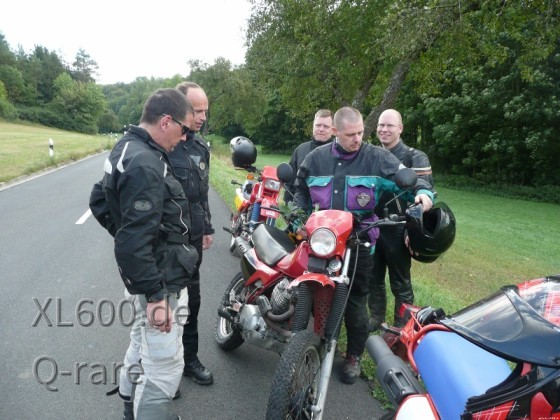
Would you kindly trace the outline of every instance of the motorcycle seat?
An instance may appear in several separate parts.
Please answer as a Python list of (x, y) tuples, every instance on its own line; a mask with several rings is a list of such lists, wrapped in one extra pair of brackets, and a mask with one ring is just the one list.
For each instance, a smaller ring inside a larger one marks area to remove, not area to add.
[(444, 331), (430, 331), (420, 341), (414, 353), (414, 359), (420, 375), (427, 389), (442, 420), (451, 419), (460, 419), (465, 409), (467, 400), (471, 397), (484, 394), (488, 389), (500, 383), (510, 375), (511, 369), (505, 360), (488, 352), (455, 333)]
[(273, 267), (283, 258), (294, 251), (296, 247), (295, 243), (291, 239), (285, 232), (267, 224), (259, 224), (252, 234), (252, 239), (256, 253), (261, 260), (267, 265)]

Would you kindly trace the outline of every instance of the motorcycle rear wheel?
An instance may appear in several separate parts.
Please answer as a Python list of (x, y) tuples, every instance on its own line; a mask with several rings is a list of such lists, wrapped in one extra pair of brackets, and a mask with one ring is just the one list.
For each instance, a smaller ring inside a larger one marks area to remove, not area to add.
[(321, 365), (321, 343), (319, 337), (309, 330), (302, 330), (293, 335), (282, 355), (273, 379), (267, 407), (266, 420), (305, 419), (311, 419), (315, 417), (310, 409), (317, 397), (316, 393)]
[[(219, 315), (218, 316), (215, 325), (215, 340), (220, 348), (225, 351), (230, 351), (239, 347), (244, 341), (240, 331), (228, 320)], [(230, 302), (230, 294), (233, 292), (236, 296), (241, 294), (244, 288), (244, 279), (239, 272), (231, 281), (227, 288), (219, 308), (217, 310), (222, 310), (227, 312), (229, 306), (226, 304)]]

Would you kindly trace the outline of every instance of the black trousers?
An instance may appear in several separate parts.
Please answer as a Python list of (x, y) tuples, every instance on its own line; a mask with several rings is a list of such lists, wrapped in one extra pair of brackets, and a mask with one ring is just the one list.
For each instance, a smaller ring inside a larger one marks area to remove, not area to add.
[[(385, 320), (387, 302), (385, 280), (387, 268), (389, 272), (389, 281), (391, 290), (395, 298), (395, 314), (396, 314), (401, 303), (413, 304), (414, 298), (410, 275), (411, 265), (411, 257), (409, 251), (404, 242), (404, 232), (405, 228), (400, 226), (382, 228), (376, 246), (374, 257), (373, 275), (370, 280), (369, 291), (368, 304), (371, 316), (380, 321)], [(398, 319), (395, 315), (395, 321)]]
[[(371, 280), (373, 269), (373, 257), (370, 253), (370, 248), (361, 248), (358, 254), (358, 259), (355, 273), (349, 296), (345, 313), (345, 323), (347, 334), (347, 354), (361, 356), (365, 348), (365, 343), (368, 337), (368, 317), (367, 308), (368, 286)], [(352, 276), (355, 259), (355, 252), (352, 257), (348, 276)]]
[(199, 255), (194, 272), (187, 286), (189, 297), (188, 305), (190, 313), (187, 324), (184, 326), (182, 339), (184, 350), (184, 357), (186, 363), (197, 359), (199, 343), (198, 324), (198, 316), (201, 304), (200, 285), (200, 274), (199, 269), (202, 262), (203, 251), (202, 250), (202, 236), (197, 239), (191, 240), (191, 244), (195, 247)]

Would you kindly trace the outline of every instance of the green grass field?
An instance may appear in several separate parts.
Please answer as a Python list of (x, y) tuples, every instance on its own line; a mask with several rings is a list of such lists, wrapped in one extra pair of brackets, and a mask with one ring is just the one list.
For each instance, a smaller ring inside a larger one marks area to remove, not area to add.
[[(452, 208), (457, 220), (457, 236), (452, 248), (442, 257), (432, 264), (413, 263), (412, 278), (417, 304), (444, 308), (450, 314), (497, 290), (504, 285), (553, 274), (560, 273), (560, 205), (514, 200), (483, 194), (440, 188), (436, 185), (438, 200), (446, 202)], [(107, 136), (91, 136), (51, 129), (44, 127), (0, 122), (0, 183), (14, 178), (80, 158), (113, 146), (114, 138)], [(228, 146), (218, 136), (207, 136), (212, 143), (211, 184), (232, 209), (235, 187), (229, 182), (234, 179), (242, 182), (247, 172), (234, 169), (231, 163)], [(256, 166), (261, 168), (265, 165), (277, 165), (290, 159), (288, 155), (266, 155), (259, 153)], [(363, 372), (366, 377), (373, 378), (374, 365), (367, 357), (363, 364)], [(48, 138), (53, 138), (55, 145), (55, 157), (50, 159), (48, 153)], [(216, 230), (229, 224), (229, 220), (213, 220)], [(373, 393), (383, 400), (378, 388)], [(393, 308), (390, 293), (388, 308)], [(344, 331), (340, 341), (344, 345)], [(393, 319), (390, 312), (387, 319)]]
[[(21, 123), (16, 124), (0, 121), (0, 184), (18, 177), (31, 174), (45, 169), (76, 160), (112, 147), (116, 138), (106, 135), (88, 135), (60, 130), (33, 124), (33, 125)], [(49, 139), (53, 139), (54, 147), (54, 157), (49, 157)]]

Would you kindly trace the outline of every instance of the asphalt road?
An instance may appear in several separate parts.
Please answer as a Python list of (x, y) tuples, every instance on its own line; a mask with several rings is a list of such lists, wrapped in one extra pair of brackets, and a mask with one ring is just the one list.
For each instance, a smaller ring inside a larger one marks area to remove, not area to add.
[[(122, 303), (124, 289), (114, 261), (112, 239), (87, 212), (91, 185), (102, 176), (102, 164), (107, 154), (102, 154), (0, 190), (0, 288), (2, 295), (0, 318), (0, 419), (122, 419), (122, 402), (117, 396), (104, 396), (117, 382), (115, 373), (128, 345), (129, 306)], [(222, 352), (214, 342), (214, 326), (218, 304), (229, 281), (239, 269), (239, 260), (228, 253), (229, 237), (221, 228), (228, 223), (229, 209), (212, 190), (210, 200), (216, 234), (213, 247), (204, 254), (201, 289), (203, 304), (199, 318), (200, 340), (200, 360), (214, 372), (215, 383), (205, 388), (183, 377), (181, 384), (182, 397), (173, 403), (174, 410), (185, 419), (264, 419), (271, 381), (279, 355), (245, 344), (231, 353)], [(370, 395), (367, 384), (361, 380), (351, 386), (342, 384), (338, 378), (343, 360), (337, 356), (327, 399), (325, 419), (375, 419), (383, 413), (379, 405)]]

